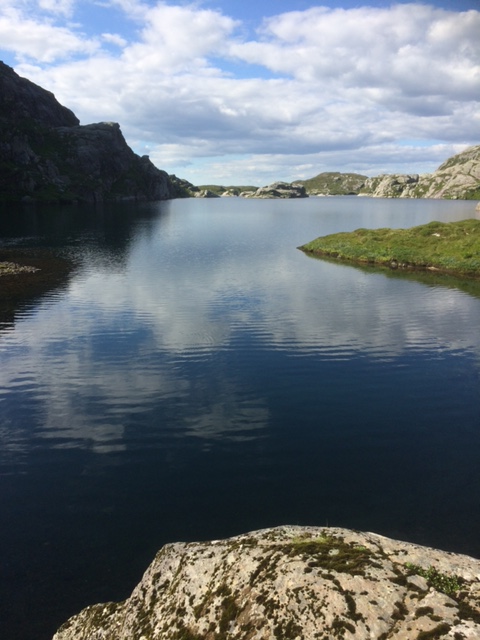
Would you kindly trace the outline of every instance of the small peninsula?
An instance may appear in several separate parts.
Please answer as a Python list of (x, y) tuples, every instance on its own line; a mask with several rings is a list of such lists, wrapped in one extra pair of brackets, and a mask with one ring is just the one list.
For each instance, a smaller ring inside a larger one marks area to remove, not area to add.
[(445, 223), (435, 221), (408, 229), (393, 229), (389, 228), (371, 229), (361, 228), (351, 232), (343, 232), (320, 237), (298, 248), (308, 254), (362, 264), (367, 264), (398, 269), (429, 270), (462, 277), (480, 278), (480, 219), (467, 219), (462, 221)]

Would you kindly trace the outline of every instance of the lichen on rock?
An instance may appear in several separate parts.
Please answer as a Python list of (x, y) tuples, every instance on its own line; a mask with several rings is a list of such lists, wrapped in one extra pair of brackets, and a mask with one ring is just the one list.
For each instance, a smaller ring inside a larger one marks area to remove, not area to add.
[[(480, 560), (394, 540), (375, 534), (336, 528), (283, 526), (210, 542), (169, 544), (162, 548), (127, 601), (89, 607), (65, 623), (54, 636), (54, 640), (244, 640), (338, 638), (397, 640), (415, 638), (480, 638)], [(429, 582), (428, 575), (453, 578)], [(452, 585), (446, 594), (441, 584)]]

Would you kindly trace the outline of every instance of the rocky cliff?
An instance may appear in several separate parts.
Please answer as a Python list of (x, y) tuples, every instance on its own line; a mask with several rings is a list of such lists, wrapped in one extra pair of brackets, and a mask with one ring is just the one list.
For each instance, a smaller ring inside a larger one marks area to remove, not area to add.
[(156, 168), (147, 156), (139, 157), (129, 148), (117, 123), (100, 123), (81, 126), (77, 117), (68, 109), (60, 105), (53, 94), (16, 74), (13, 69), (0, 62), (0, 200), (71, 201), (99, 202), (109, 200), (151, 200), (164, 199), (175, 196), (175, 191), (166, 173)]
[(67, 621), (54, 636), (54, 640), (303, 640), (343, 638), (390, 640), (449, 638), (453, 640), (480, 638), (480, 560), (393, 540), (371, 533), (362, 533), (345, 529), (284, 526), (212, 542), (168, 544), (160, 551), (129, 598), (124, 602), (93, 605)]
[(433, 174), (415, 175), (385, 175), (367, 179), (359, 194), (376, 197), (427, 198), (472, 199), (480, 199), (480, 145), (469, 148), (447, 160)]

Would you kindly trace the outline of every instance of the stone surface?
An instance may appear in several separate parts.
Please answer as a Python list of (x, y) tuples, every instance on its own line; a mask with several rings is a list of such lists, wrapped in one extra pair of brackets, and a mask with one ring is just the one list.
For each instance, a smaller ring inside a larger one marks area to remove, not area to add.
[(240, 195), (244, 197), (261, 198), (299, 198), (308, 197), (307, 191), (303, 185), (294, 183), (290, 184), (283, 182), (276, 182), (268, 186), (262, 187), (253, 192), (242, 192)]
[(116, 123), (100, 123), (81, 126), (77, 117), (68, 109), (60, 105), (53, 94), (16, 74), (13, 69), (0, 62), (0, 200), (11, 201), (77, 201), (94, 202), (130, 200), (155, 200), (175, 197), (175, 192), (166, 173), (156, 168), (146, 156), (140, 157), (131, 150)]
[(480, 144), (469, 148), (447, 160), (433, 174), (415, 175), (386, 175), (367, 179), (359, 194), (370, 195), (375, 197), (430, 198), (473, 199), (480, 199)]
[[(65, 623), (54, 636), (54, 640), (295, 640), (342, 638), (407, 640), (422, 638), (480, 638), (480, 561), (469, 557), (393, 540), (379, 535), (336, 528), (284, 526), (211, 542), (168, 544), (160, 551), (129, 598), (125, 602), (101, 604), (89, 607)], [(437, 571), (427, 578), (430, 566)]]

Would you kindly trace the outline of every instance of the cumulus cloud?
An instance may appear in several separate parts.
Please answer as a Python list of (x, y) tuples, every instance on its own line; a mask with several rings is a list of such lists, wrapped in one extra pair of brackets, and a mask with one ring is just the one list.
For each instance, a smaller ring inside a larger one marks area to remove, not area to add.
[(7, 7), (0, 15), (0, 35), (1, 49), (15, 53), (19, 60), (26, 58), (34, 60), (40, 63), (52, 63), (58, 60), (64, 60), (75, 54), (94, 55), (99, 48), (96, 38), (89, 38), (80, 33), (76, 33), (67, 27), (54, 25), (48, 18), (41, 20), (27, 17), (24, 13), (12, 7)]
[[(478, 90), (480, 83), (480, 11), (449, 11), (422, 4), (402, 4), (381, 8), (333, 9), (322, 7), (284, 13), (264, 20), (254, 35), (247, 36), (241, 21), (218, 11), (194, 5), (159, 2), (149, 4), (133, 0), (110, 0), (103, 8), (114, 13), (125, 29), (99, 30), (82, 22), (60, 21), (61, 15), (76, 19), (75, 5), (69, 0), (60, 1), (55, 23), (52, 17), (54, 0), (43, 0), (32, 15), (26, 12), (28, 1), (14, 5), (5, 0), (0, 22), (2, 48), (17, 53), (17, 70), (55, 93), (61, 102), (73, 109), (84, 123), (101, 120), (119, 120), (128, 141), (139, 151), (148, 147), (158, 166), (196, 181), (245, 182), (246, 176), (231, 172), (229, 180), (225, 168), (229, 160), (255, 164), (269, 155), (275, 163), (281, 155), (286, 176), (292, 156), (309, 155), (308, 165), (318, 156), (326, 160), (335, 151), (340, 163), (327, 169), (340, 170), (351, 165), (351, 157), (384, 147), (383, 170), (404, 170), (399, 164), (388, 164), (394, 159), (389, 150), (395, 144), (398, 151), (411, 140), (423, 141), (422, 145), (410, 145), (418, 151), (409, 170), (425, 170), (425, 145), (433, 146), (428, 171), (438, 166), (434, 145), (444, 144), (447, 157), (456, 148), (480, 141)], [(280, 178), (272, 172), (264, 178)], [(379, 171), (372, 162), (372, 174)]]

